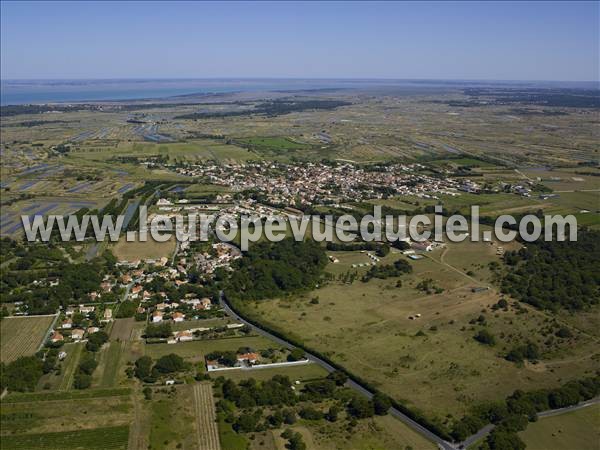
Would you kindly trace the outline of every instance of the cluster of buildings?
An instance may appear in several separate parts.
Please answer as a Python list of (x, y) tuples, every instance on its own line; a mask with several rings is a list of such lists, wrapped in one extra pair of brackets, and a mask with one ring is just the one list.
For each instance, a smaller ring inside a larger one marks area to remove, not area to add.
[[(208, 311), (213, 308), (212, 301), (208, 298), (197, 299), (193, 294), (186, 294), (186, 297), (178, 302), (169, 300), (163, 292), (158, 294), (164, 296), (164, 300), (150, 307), (152, 311), (150, 315), (150, 321), (153, 323), (159, 323), (166, 319), (171, 320), (174, 322), (182, 322), (186, 320), (186, 317), (191, 318), (195, 312), (202, 311)], [(144, 306), (139, 307), (143, 309), (145, 310)]]
[(228, 332), (233, 332), (237, 329), (243, 328), (245, 324), (239, 323), (232, 323), (225, 325), (225, 327), (198, 327), (177, 331), (172, 331), (172, 337), (167, 339), (167, 344), (174, 344), (180, 342), (188, 342), (198, 338), (204, 333), (209, 332), (218, 332), (219, 328), (224, 328)]
[(233, 366), (229, 366), (221, 364), (218, 360), (206, 360), (207, 371), (212, 371), (221, 370), (229, 368), (240, 368), (244, 366), (249, 366), (254, 365), (258, 363), (260, 359), (260, 355), (256, 352), (252, 351), (248, 351), (240, 354), (239, 351), (236, 355), (236, 362)]
[(298, 163), (293, 165), (265, 161), (249, 163), (236, 163), (221, 165), (206, 163), (191, 164), (165, 167), (180, 174), (201, 179), (208, 183), (226, 186), (234, 191), (255, 191), (263, 195), (268, 203), (296, 206), (383, 198), (389, 195), (413, 195), (420, 196), (457, 190), (465, 181), (459, 182), (449, 178), (434, 177), (423, 172), (424, 166), (420, 164), (390, 164), (365, 168), (348, 162), (329, 164), (314, 162)]
[[(87, 305), (81, 304), (77, 306), (68, 306), (60, 316), (60, 326), (53, 330), (50, 336), (50, 342), (55, 343), (60, 343), (66, 340), (77, 342), (84, 340), (84, 338), (101, 330), (101, 326), (113, 320), (112, 308), (104, 306), (102, 309), (94, 305)], [(74, 320), (76, 314), (81, 316)]]

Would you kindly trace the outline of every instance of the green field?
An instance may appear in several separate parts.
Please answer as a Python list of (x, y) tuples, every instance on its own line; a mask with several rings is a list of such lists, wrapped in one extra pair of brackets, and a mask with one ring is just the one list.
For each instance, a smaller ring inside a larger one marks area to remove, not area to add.
[(176, 243), (174, 238), (164, 242), (158, 242), (150, 238), (145, 242), (139, 241), (127, 241), (124, 236), (111, 248), (112, 252), (118, 260), (130, 261), (152, 259), (157, 260), (163, 257), (171, 258), (175, 249)]
[(96, 389), (61, 391), (26, 393), (12, 393), (8, 395), (2, 400), (2, 404), (53, 401), (80, 400), (98, 398), (128, 396), (132, 393), (130, 388), (117, 388), (113, 389)]
[(149, 448), (158, 449), (193, 448), (197, 441), (195, 430), (195, 420), (193, 396), (191, 390), (193, 386), (180, 386), (166, 394), (157, 390), (154, 390), (152, 402), (148, 406), (150, 413), (150, 420), (151, 424), (149, 440)]
[[(49, 401), (46, 399), (38, 401), (11, 403), (2, 402), (1, 419), (2, 423), (0, 440), (4, 441), (8, 436), (22, 438), (26, 443), (29, 435), (41, 435), (52, 434), (48, 438), (48, 448), (54, 448), (55, 442), (52, 438), (61, 439), (60, 435), (55, 433), (67, 433), (81, 431), (89, 430), (90, 434), (94, 429), (102, 428), (128, 426), (131, 421), (133, 410), (131, 400), (129, 396), (81, 398), (74, 399)], [(44, 445), (40, 438), (40, 445)]]
[(73, 155), (91, 161), (105, 161), (117, 156), (130, 156), (141, 158), (155, 156), (167, 156), (172, 160), (195, 162), (210, 160), (219, 161), (257, 159), (255, 154), (249, 153), (246, 149), (217, 140), (205, 139), (200, 139), (178, 143), (135, 143), (121, 142), (115, 147), (106, 147), (99, 151), (94, 147), (84, 147)]
[[(318, 421), (301, 420), (289, 427), (294, 431), (300, 433), (308, 449), (331, 450), (346, 448), (354, 450), (373, 450), (377, 449), (396, 450), (432, 450), (436, 448), (435, 444), (428, 441), (399, 421), (391, 416), (377, 416), (359, 421), (350, 433), (346, 430), (345, 421), (339, 420), (334, 423), (322, 420)], [(249, 440), (252, 450), (286, 450), (287, 440), (280, 437), (285, 428), (269, 430), (265, 432), (252, 434)], [(240, 447), (223, 445), (224, 449), (243, 449), (242, 442), (236, 443)], [(228, 424), (223, 424), (225, 429)]]
[[(575, 332), (575, 339), (547, 344), (544, 328), (547, 323), (547, 314), (526, 307), (527, 314), (518, 314), (516, 309), (492, 311), (490, 307), (500, 299), (496, 291), (471, 292), (473, 287), (489, 286), (488, 262), (498, 261), (494, 246), (482, 242), (475, 244), (448, 244), (447, 250), (428, 253), (426, 258), (411, 262), (414, 273), (402, 277), (402, 287), (396, 287), (396, 278), (348, 284), (335, 281), (304, 295), (284, 299), (242, 303), (244, 313), (325, 354), (357, 375), (369, 381), (389, 395), (444, 422), (452, 422), (451, 417), (459, 417), (480, 401), (503, 399), (517, 389), (527, 390), (560, 385), (569, 379), (579, 377), (597, 366), (593, 357), (596, 352), (593, 337)], [(529, 339), (538, 344), (544, 355), (540, 364), (519, 367), (501, 357), (511, 347)], [(337, 252), (341, 262), (328, 265), (327, 270), (337, 274), (355, 270), (363, 274), (366, 269), (351, 269), (351, 263), (366, 256), (358, 252)], [(472, 338), (481, 327), (474, 322), (482, 314), (487, 328), (499, 341), (495, 347), (482, 346)], [(436, 285), (444, 290), (441, 294), (428, 294), (416, 288), (418, 283), (432, 277)], [(400, 257), (392, 253), (381, 262), (388, 262)], [(313, 298), (318, 298), (318, 304), (310, 303)], [(418, 319), (410, 320), (416, 314), (422, 314)]]
[(440, 159), (429, 162), (435, 165), (443, 166), (447, 165), (462, 166), (469, 166), (485, 168), (497, 167), (493, 164), (482, 160), (466, 157), (456, 158)]
[(525, 431), (519, 433), (520, 438), (525, 442), (528, 450), (597, 450), (600, 446), (600, 405), (596, 404), (592, 406), (567, 413), (540, 419), (536, 422), (530, 423)]
[(250, 138), (237, 139), (238, 142), (259, 150), (270, 151), (277, 151), (296, 150), (310, 147), (309, 145), (296, 141), (286, 137), (248, 137)]
[(222, 449), (235, 450), (245, 450), (248, 448), (249, 442), (244, 436), (237, 433), (233, 430), (231, 424), (227, 423), (223, 418), (219, 417), (218, 422), (219, 438)]
[(277, 348), (277, 344), (263, 337), (247, 337), (204, 340), (178, 343), (176, 344), (147, 344), (145, 347), (145, 354), (155, 359), (171, 353), (175, 353), (185, 358), (189, 358), (195, 360), (203, 360), (204, 355), (213, 351), (234, 351), (241, 347), (250, 347), (257, 350), (272, 348)]
[(38, 384), (38, 389), (40, 388), (47, 389), (49, 384), (51, 390), (66, 390), (70, 388), (72, 383), (76, 368), (80, 358), (84, 344), (80, 343), (67, 343), (60, 349), (68, 354), (60, 364), (60, 370), (58, 374), (52, 372), (43, 376)]
[(281, 375), (288, 376), (293, 381), (297, 380), (304, 381), (327, 377), (328, 372), (317, 364), (306, 364), (306, 365), (271, 368), (254, 369), (250, 371), (242, 370), (235, 370), (216, 372), (215, 375), (222, 376), (233, 380), (237, 382), (244, 379), (253, 378), (257, 380), (266, 380), (270, 379), (275, 375)]
[(117, 386), (121, 374), (119, 372), (121, 365), (121, 358), (123, 351), (123, 347), (127, 344), (123, 342), (110, 342), (107, 347), (101, 350), (100, 359), (99, 364), (94, 373), (95, 377), (95, 382), (99, 387), (106, 388)]
[(215, 318), (213, 319), (206, 319), (190, 320), (186, 320), (182, 322), (176, 322), (172, 323), (172, 330), (177, 331), (190, 329), (197, 328), (208, 328), (224, 326), (232, 321), (226, 318)]
[(50, 433), (30, 434), (15, 436), (2, 436), (0, 448), (4, 450), (32, 450), (36, 449), (45, 450), (82, 450), (127, 449), (129, 427), (125, 425), (115, 427), (99, 428), (87, 430), (78, 430), (55, 433)]

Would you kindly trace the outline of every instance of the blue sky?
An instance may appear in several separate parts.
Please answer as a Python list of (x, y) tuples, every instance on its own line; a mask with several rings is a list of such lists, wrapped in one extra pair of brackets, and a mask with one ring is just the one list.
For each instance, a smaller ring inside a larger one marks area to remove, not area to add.
[(599, 79), (599, 2), (403, 2), (259, 3), (133, 2), (129, 3), (21, 2), (1, 2), (1, 78), (180, 78), (243, 77), (402, 78), (595, 81)]

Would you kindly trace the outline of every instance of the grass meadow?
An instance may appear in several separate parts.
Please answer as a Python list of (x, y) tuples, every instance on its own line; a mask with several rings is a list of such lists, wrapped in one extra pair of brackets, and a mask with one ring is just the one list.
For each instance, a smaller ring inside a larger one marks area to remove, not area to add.
[[(366, 379), (391, 396), (444, 422), (460, 416), (473, 404), (486, 400), (500, 400), (518, 388), (526, 390), (558, 385), (569, 379), (591, 373), (597, 365), (594, 359), (596, 338), (573, 328), (575, 338), (546, 346), (547, 337), (542, 332), (549, 320), (546, 314), (527, 307), (524, 314), (512, 307), (494, 312), (490, 307), (501, 298), (494, 289), (473, 293), (472, 287), (490, 287), (487, 263), (498, 259), (493, 246), (482, 243), (449, 244), (447, 249), (428, 253), (426, 258), (411, 262), (414, 273), (401, 277), (402, 287), (397, 287), (395, 278), (348, 284), (334, 281), (306, 294), (288, 298), (247, 303), (244, 307), (246, 313), (274, 328), (290, 333), (293, 337), (322, 352), (354, 373)], [(528, 339), (538, 343), (544, 354), (539, 364), (519, 367), (501, 357), (513, 346), (522, 343)], [(334, 275), (356, 270), (359, 276), (368, 269), (352, 269), (351, 264), (367, 258), (359, 252), (348, 252), (346, 257), (338, 252), (341, 261), (327, 267)], [(495, 335), (498, 342), (495, 347), (482, 346), (472, 338), (483, 326)], [(419, 282), (433, 277), (435, 286), (444, 290), (439, 294), (428, 294), (416, 288)], [(390, 254), (381, 262), (388, 262), (404, 256)], [(484, 325), (476, 320), (483, 315)], [(316, 297), (318, 304), (310, 302)]]
[(554, 416), (542, 418), (536, 422), (530, 423), (525, 431), (519, 433), (520, 438), (526, 443), (528, 450), (570, 450), (574, 449), (583, 450), (597, 450), (600, 442), (600, 405), (596, 404), (579, 410)]

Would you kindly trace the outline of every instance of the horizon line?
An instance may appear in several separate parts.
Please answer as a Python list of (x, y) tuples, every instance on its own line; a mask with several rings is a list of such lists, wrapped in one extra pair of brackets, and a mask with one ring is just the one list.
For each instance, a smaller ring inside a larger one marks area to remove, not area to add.
[(146, 78), (142, 77), (110, 77), (90, 78), (86, 77), (76, 78), (28, 78), (0, 77), (0, 82), (23, 81), (168, 81), (172, 80), (181, 81), (212, 80), (295, 80), (299, 81), (308, 80), (341, 81), (441, 81), (464, 82), (535, 82), (558, 83), (595, 83), (600, 84), (600, 79), (596, 80), (575, 80), (529, 79), (507, 79), (485, 78), (440, 78), (418, 77), (403, 78), (381, 77), (300, 77), (294, 76), (272, 77), (241, 76), (239, 77), (150, 77)]

